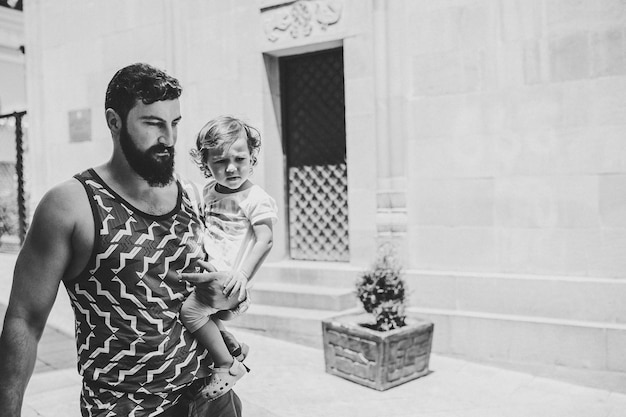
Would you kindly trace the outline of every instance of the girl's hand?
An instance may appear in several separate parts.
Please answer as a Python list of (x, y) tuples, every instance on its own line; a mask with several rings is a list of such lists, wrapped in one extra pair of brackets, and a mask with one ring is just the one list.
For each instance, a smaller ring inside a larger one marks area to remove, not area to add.
[(224, 294), (229, 297), (230, 297), (238, 293), (238, 301), (243, 301), (246, 297), (246, 291), (248, 280), (248, 276), (242, 271), (238, 271), (233, 273), (230, 278), (226, 282), (224, 288)]
[(228, 309), (232, 308), (232, 300), (229, 300), (224, 294), (224, 288), (222, 284), (232, 279), (232, 274), (227, 272), (217, 272), (213, 266), (207, 262), (201, 261), (197, 261), (200, 267), (198, 272), (188, 273), (181, 273), (180, 279), (193, 284), (194, 286), (202, 288), (202, 291), (196, 293), (199, 299), (204, 303), (218, 309)]

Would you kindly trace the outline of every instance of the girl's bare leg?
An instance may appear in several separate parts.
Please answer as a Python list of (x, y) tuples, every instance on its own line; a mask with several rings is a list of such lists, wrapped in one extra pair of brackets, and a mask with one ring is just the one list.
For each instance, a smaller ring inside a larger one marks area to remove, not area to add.
[(193, 334), (200, 344), (208, 350), (214, 362), (214, 367), (229, 367), (233, 362), (233, 357), (230, 353), (224, 341), (220, 329), (220, 325), (223, 329), (223, 326), (220, 321), (211, 319), (204, 325), (195, 332)]

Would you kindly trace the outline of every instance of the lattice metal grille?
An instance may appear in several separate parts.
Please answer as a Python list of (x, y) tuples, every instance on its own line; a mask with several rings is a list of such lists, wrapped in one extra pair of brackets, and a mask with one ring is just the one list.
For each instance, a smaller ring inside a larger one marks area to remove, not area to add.
[(289, 179), (289, 189), (290, 255), (293, 259), (327, 261), (349, 261), (347, 181), (343, 63), (343, 50), (338, 48), (332, 50), (282, 58), (280, 64), (285, 146)]
[(321, 166), (306, 166), (289, 169), (290, 194), (289, 199), (290, 227), (290, 254), (295, 259), (338, 261), (349, 261), (348, 234), (347, 195), (347, 185), (346, 164)]

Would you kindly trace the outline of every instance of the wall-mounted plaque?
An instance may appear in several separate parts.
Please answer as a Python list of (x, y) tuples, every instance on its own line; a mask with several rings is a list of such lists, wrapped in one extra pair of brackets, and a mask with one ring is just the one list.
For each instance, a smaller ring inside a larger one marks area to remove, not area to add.
[(70, 142), (78, 142), (91, 141), (91, 109), (87, 108), (88, 109), (73, 110), (68, 113), (69, 125)]

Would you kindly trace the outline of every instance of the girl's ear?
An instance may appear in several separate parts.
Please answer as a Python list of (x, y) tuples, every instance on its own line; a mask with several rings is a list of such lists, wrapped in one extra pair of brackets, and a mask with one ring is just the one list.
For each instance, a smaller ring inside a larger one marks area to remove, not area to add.
[(114, 109), (108, 108), (105, 113), (105, 116), (108, 128), (114, 133), (119, 133), (122, 127), (121, 118)]

